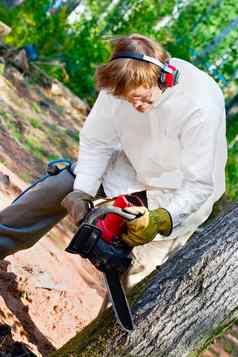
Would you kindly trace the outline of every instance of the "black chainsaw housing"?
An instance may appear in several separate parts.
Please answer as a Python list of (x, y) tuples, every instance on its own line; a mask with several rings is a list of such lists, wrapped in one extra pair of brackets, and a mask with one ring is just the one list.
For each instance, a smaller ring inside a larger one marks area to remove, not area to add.
[(80, 227), (78, 231), (73, 238), (66, 250), (68, 253), (78, 254), (84, 258), (88, 258), (99, 270), (104, 272), (112, 270), (122, 273), (127, 271), (131, 264), (132, 259), (130, 256), (131, 249), (123, 245), (117, 244), (116, 245), (107, 243), (101, 238), (102, 234), (101, 230), (95, 226), (87, 223), (83, 223)]

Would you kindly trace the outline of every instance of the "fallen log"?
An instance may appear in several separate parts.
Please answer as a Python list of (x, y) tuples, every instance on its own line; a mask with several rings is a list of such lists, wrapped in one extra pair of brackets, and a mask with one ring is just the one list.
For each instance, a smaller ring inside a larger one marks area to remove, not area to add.
[(219, 216), (192, 236), (186, 245), (158, 269), (134, 288), (129, 299), (137, 328), (132, 333), (126, 333), (120, 329), (113, 316), (111, 309), (107, 310), (100, 319), (95, 320), (60, 349), (52, 354), (51, 357), (145, 357), (170, 357), (199, 356), (200, 352), (217, 336), (230, 326), (238, 316), (238, 203), (232, 205), (229, 211)]

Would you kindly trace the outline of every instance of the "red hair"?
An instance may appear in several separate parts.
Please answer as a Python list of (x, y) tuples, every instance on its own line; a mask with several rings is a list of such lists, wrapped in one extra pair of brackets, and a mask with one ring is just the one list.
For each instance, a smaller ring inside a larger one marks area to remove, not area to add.
[(112, 39), (113, 50), (109, 62), (98, 67), (96, 71), (96, 86), (98, 90), (103, 89), (110, 91), (113, 95), (118, 96), (127, 95), (128, 92), (140, 86), (150, 88), (159, 84), (158, 81), (161, 70), (157, 65), (150, 63), (132, 59), (123, 58), (112, 60), (119, 52), (139, 52), (158, 59), (163, 63), (168, 62), (169, 56), (166, 50), (162, 46), (151, 39), (138, 34), (131, 34), (133, 35), (118, 37)]

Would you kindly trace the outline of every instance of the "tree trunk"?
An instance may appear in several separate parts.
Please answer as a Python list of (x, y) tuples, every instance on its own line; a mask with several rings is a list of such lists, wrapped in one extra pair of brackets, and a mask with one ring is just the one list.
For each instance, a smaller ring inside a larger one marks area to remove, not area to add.
[(2, 5), (2, 4), (6, 6), (11, 8), (19, 5), (22, 3), (23, 3), (24, 0), (0, 0), (0, 4)]
[(197, 57), (204, 58), (208, 57), (209, 54), (226, 38), (229, 34), (232, 31), (238, 27), (238, 16), (236, 16), (236, 18), (231, 21), (230, 22), (218, 35), (214, 37), (210, 43), (199, 53)]
[(232, 112), (233, 108), (235, 108), (234, 112), (238, 112), (238, 94), (237, 94), (229, 100), (226, 105), (227, 118), (228, 121), (232, 120), (233, 116), (231, 114), (231, 110)]
[(67, 2), (69, 3), (68, 4), (67, 13), (70, 14), (80, 5), (81, 1), (82, 0), (71, 0)]
[(111, 309), (107, 310), (100, 319), (94, 321), (59, 350), (53, 353), (51, 357), (103, 357), (168, 357), (197, 356), (211, 341), (215, 337), (231, 325), (238, 316), (238, 206), (237, 202), (228, 212), (221, 215), (213, 221), (205, 226), (190, 239), (187, 244), (156, 271), (135, 287), (130, 295), (130, 302), (136, 325), (136, 329), (130, 333), (123, 332), (115, 321)]

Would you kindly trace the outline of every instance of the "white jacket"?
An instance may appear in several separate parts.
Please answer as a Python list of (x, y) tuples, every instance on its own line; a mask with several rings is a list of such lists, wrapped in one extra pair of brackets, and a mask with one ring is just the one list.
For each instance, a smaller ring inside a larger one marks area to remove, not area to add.
[[(144, 113), (137, 112), (130, 103), (115, 97), (104, 91), (100, 93), (95, 104), (90, 113), (80, 134), (80, 151), (79, 160), (75, 170), (76, 176), (74, 187), (90, 194), (95, 195), (102, 182), (106, 195), (111, 196), (143, 190), (147, 190), (149, 209), (164, 207), (171, 213), (175, 229), (169, 238), (175, 238), (195, 230), (211, 213), (213, 203), (219, 199), (225, 190), (225, 165), (227, 157), (227, 148), (225, 132), (225, 114), (223, 94), (214, 80), (206, 74), (188, 62), (178, 59), (173, 59), (169, 62), (180, 70), (179, 83), (175, 86), (167, 89), (160, 97), (150, 112)], [(158, 234), (157, 239), (163, 238)]]

